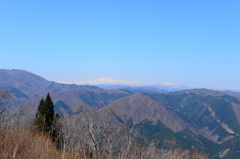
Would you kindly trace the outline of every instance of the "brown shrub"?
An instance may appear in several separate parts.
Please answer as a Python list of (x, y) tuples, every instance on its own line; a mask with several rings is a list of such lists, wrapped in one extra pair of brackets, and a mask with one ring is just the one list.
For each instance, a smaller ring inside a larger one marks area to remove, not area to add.
[(57, 151), (50, 138), (40, 134), (35, 134), (28, 130), (24, 129), (13, 129), (7, 126), (1, 126), (0, 129), (0, 158), (7, 159), (13, 158), (14, 159), (48, 159), (61, 158), (61, 154)]

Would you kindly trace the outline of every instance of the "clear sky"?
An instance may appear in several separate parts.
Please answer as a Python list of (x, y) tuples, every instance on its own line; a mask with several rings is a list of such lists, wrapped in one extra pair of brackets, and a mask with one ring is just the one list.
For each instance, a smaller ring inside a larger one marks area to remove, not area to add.
[(23, 69), (32, 72), (52, 81), (76, 82), (108, 77), (115, 79), (129, 81), (137, 81), (145, 83), (162, 83), (169, 82), (187, 85), (198, 85), (214, 87), (240, 87), (240, 0), (148, 0), (67, 0), (0, 0), (0, 68), (7, 69)]

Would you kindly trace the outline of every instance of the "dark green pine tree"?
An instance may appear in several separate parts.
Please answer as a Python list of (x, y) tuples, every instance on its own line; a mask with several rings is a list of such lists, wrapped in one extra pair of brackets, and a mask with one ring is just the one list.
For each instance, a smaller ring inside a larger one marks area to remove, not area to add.
[(45, 100), (44, 102), (43, 97), (39, 103), (37, 113), (36, 112), (35, 124), (34, 124), (37, 130), (43, 133), (47, 133), (48, 132), (47, 130), (48, 126), (46, 125), (48, 125), (46, 119), (46, 109)]
[(53, 130), (54, 124), (53, 126), (54, 122), (54, 105), (52, 100), (48, 92), (46, 99), (45, 100), (45, 114), (46, 126), (47, 126), (46, 130), (51, 133), (49, 134), (51, 135)]
[(51, 135), (52, 128), (53, 124), (54, 116), (54, 106), (51, 98), (48, 92), (46, 99), (45, 100), (41, 99), (40, 104), (39, 102), (38, 110), (36, 114), (36, 124), (35, 124), (38, 131)]
[(61, 135), (62, 137), (61, 130), (60, 117), (58, 114), (54, 115), (54, 104), (48, 92), (46, 99), (45, 100), (41, 99), (40, 104), (39, 102), (38, 110), (36, 114), (35, 125), (36, 130), (42, 133), (49, 135), (52, 139), (53, 142), (56, 143), (57, 147), (60, 148), (61, 146), (61, 141), (59, 140), (62, 140)]

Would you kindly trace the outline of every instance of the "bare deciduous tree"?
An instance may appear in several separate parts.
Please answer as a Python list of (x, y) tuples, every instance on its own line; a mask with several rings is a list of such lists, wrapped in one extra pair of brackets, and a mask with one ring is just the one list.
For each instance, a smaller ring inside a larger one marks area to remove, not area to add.
[(12, 93), (8, 91), (4, 90), (0, 90), (0, 107), (1, 105), (0, 115), (3, 113), (7, 106), (10, 101), (11, 101), (12, 97)]

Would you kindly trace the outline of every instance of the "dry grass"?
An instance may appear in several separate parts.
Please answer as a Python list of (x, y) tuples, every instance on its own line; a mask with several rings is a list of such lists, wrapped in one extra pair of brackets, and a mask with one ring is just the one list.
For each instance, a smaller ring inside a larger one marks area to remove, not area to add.
[(11, 159), (9, 158), (16, 159), (50, 159), (61, 158), (61, 153), (58, 152), (53, 144), (49, 138), (40, 134), (35, 134), (28, 130), (24, 129), (13, 129), (7, 126), (1, 126), (0, 131), (0, 158), (5, 159)]

